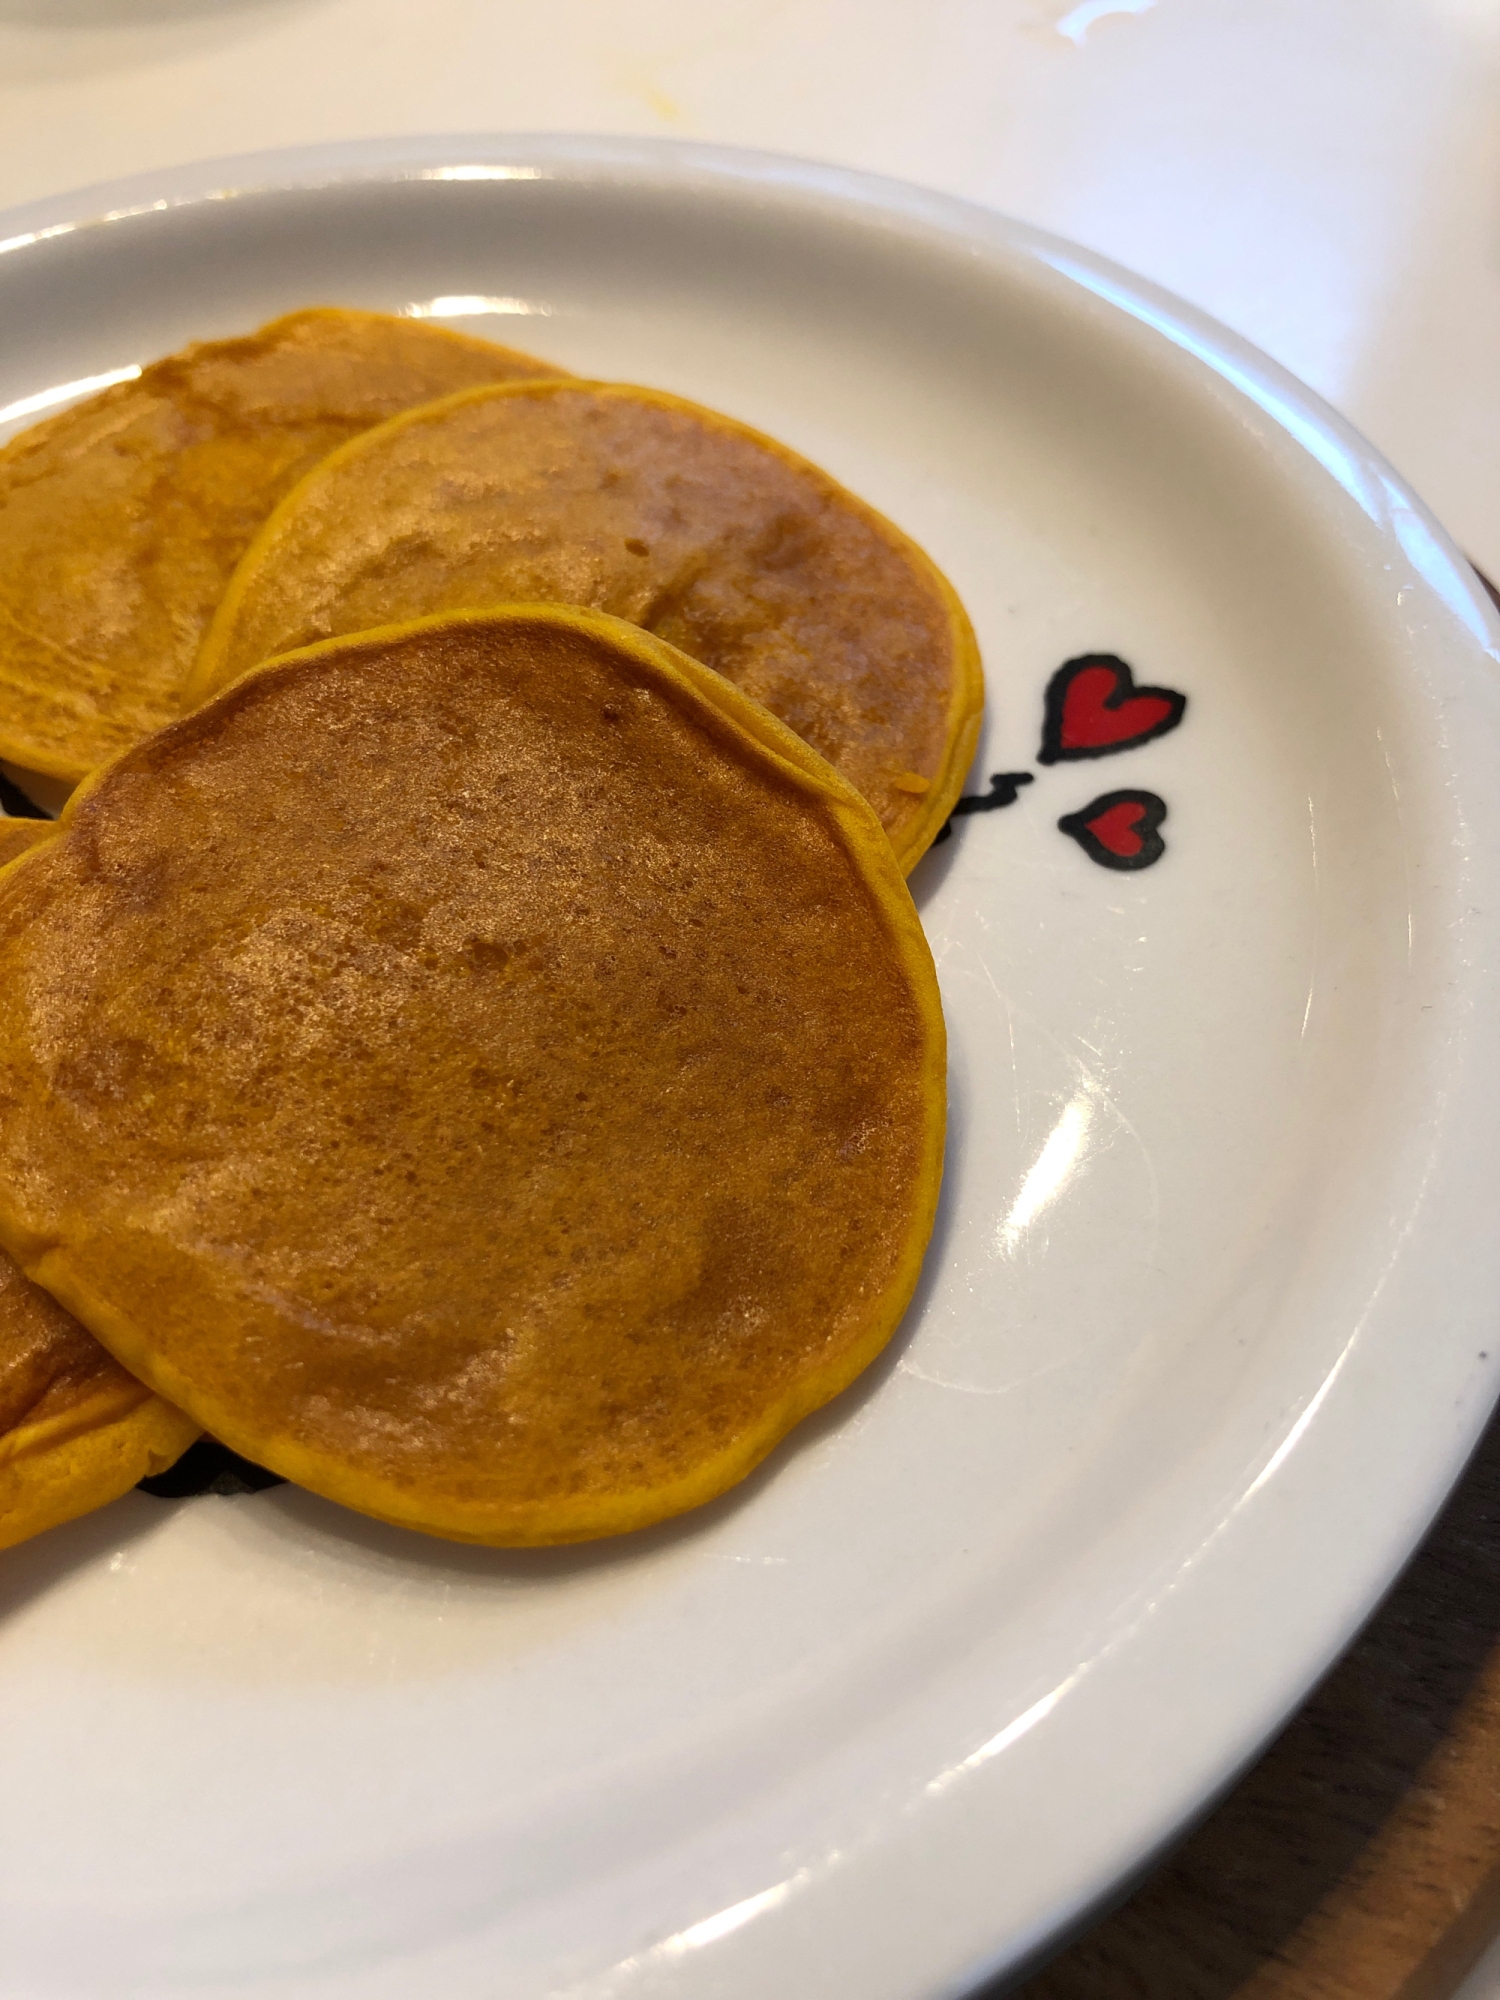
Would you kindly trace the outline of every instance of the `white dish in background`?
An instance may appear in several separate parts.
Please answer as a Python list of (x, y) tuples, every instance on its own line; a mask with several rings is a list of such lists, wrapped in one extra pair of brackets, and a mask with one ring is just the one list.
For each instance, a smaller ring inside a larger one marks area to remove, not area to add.
[[(1228, 333), (1092, 257), (971, 207), (895, 184), (779, 159), (641, 142), (525, 138), (368, 144), (198, 167), (44, 204), (0, 218), (0, 404), (16, 405), (311, 301), (425, 309), (592, 373), (656, 383), (748, 418), (828, 467), (920, 539), (959, 587), (986, 652), (991, 711), (972, 791), (994, 770), (1035, 773), (1012, 808), (964, 820), (913, 881), (941, 969), (953, 1048), (953, 1125), (945, 1203), (919, 1297), (887, 1360), (725, 1502), (626, 1542), (550, 1553), (469, 1551), (383, 1529), (291, 1490), (165, 1505), (140, 1496), (6, 1556), (0, 1590), (2, 1993), (17, 2000), (121, 2000), (232, 1992), (253, 2000), (410, 2000), (411, 1995), (919, 2000), (1017, 1964), (1137, 1864), (1229, 1778), (1357, 1626), (1440, 1502), (1495, 1395), (1500, 1072), (1496, 1011), (1500, 734), (1492, 615), (1461, 561), (1401, 483), (1325, 407)], [(1038, 765), (1043, 686), (1063, 660), (1096, 650), (1189, 697), (1180, 729), (1099, 762)], [(1167, 801), (1163, 862), (1134, 874), (1096, 867), (1056, 820), (1119, 786)]]

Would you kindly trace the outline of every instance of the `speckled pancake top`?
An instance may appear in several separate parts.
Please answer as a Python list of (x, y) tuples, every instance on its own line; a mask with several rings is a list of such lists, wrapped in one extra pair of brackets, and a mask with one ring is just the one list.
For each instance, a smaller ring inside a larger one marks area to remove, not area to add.
[(595, 607), (643, 626), (725, 675), (773, 711), (865, 794), (908, 869), (937, 834), (957, 797), (977, 740), (983, 689), (975, 638), (953, 590), (915, 543), (834, 480), (780, 444), (720, 414), (653, 389), (563, 381), (460, 393), (382, 426), (330, 458), (289, 494), (249, 551), (227, 593), (190, 686), (196, 698), (277, 651), (424, 613), (510, 601), (551, 601)]
[(297, 311), (241, 338), (197, 343), (19, 435), (0, 449), (0, 756), (52, 776), (73, 780), (175, 715), (184, 682), (229, 576), (263, 520), (287, 489), (328, 451), (399, 411), (462, 387), (559, 372), (523, 354), (415, 320), (332, 308)]
[[(40, 1287), (28, 1281), (10, 1255), (0, 1250), (0, 1549), (104, 1504), (170, 1463), (196, 1433), (196, 1425), (161, 1402)], [(0, 817), (0, 867), (56, 834), (51, 821)]]
[(507, 1542), (564, 1540), (638, 1526), (718, 1493), (869, 1361), (893, 1329), (914, 1284), (936, 1199), (943, 1130), (943, 1034), (932, 964), (889, 845), (860, 798), (770, 716), (695, 662), (617, 620), (553, 609), (421, 624), (322, 647), (263, 669), (101, 772), (68, 809), (60, 837), (0, 880), (0, 1238), (132, 1368), (245, 1456), (370, 1513), (463, 1538)]

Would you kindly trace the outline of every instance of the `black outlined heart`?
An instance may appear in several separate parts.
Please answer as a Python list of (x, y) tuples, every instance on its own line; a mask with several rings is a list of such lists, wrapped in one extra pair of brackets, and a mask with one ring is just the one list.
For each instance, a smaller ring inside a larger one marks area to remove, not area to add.
[(1138, 687), (1126, 662), (1114, 655), (1089, 654), (1066, 661), (1049, 680), (1044, 699), (1044, 726), (1039, 760), (1043, 765), (1101, 757), (1122, 751), (1162, 736), (1179, 725), (1186, 706), (1186, 696), (1165, 687)]
[(1102, 795), (1078, 812), (1061, 817), (1058, 828), (1075, 840), (1089, 857), (1103, 867), (1121, 871), (1136, 871), (1150, 866), (1159, 860), (1167, 847), (1158, 830), (1167, 815), (1167, 804), (1156, 793), (1124, 788)]

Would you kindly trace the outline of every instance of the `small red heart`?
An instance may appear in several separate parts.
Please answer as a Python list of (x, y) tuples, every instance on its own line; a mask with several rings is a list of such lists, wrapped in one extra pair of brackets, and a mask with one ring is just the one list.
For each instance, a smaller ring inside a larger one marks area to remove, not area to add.
[(1093, 861), (1112, 869), (1132, 872), (1152, 865), (1166, 850), (1158, 830), (1167, 815), (1167, 805), (1156, 793), (1126, 789), (1103, 795), (1077, 813), (1064, 816), (1058, 823), (1060, 829), (1076, 840)]
[(1087, 821), (1088, 830), (1097, 842), (1118, 859), (1133, 859), (1141, 853), (1144, 841), (1137, 829), (1145, 816), (1146, 809), (1142, 801), (1132, 800), (1117, 804)]
[(1129, 666), (1116, 656), (1088, 655), (1069, 660), (1053, 675), (1045, 694), (1043, 739), (1038, 761), (1046, 765), (1107, 755), (1159, 737), (1177, 726), (1186, 707), (1186, 696), (1164, 687), (1136, 687)]

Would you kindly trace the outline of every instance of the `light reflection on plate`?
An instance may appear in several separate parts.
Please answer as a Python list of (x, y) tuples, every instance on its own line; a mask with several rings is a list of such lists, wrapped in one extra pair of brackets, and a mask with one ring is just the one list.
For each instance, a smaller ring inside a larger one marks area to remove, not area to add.
[[(290, 1491), (164, 1507), (138, 1496), (6, 1558), (0, 1703), (27, 1726), (0, 1734), (0, 1995), (107, 2000), (232, 1987), (247, 2000), (409, 2000), (413, 1992), (714, 2000), (915, 2000), (1019, 1959), (1142, 1859), (1228, 1778), (1360, 1622), (1436, 1506), (1491, 1404), (1500, 1259), (1489, 1209), (1500, 1172), (1499, 959), (1487, 912), (1500, 908), (1500, 721), (1492, 614), (1421, 505), (1340, 421), (1233, 336), (1099, 260), (937, 195), (802, 163), (639, 142), (536, 139), (388, 142), (181, 171), (15, 213), (0, 224), (0, 403), (17, 423), (188, 339), (227, 335), (316, 298), (470, 321), (535, 317), (537, 347), (579, 372), (657, 383), (780, 435), (895, 517), (953, 577), (981, 634), (992, 704), (973, 784), (1037, 765), (1042, 689), (1063, 660), (1102, 649), (1191, 700), (1183, 728), (1102, 764), (1040, 769), (1011, 806), (964, 820), (912, 881), (944, 983), (954, 1082), (949, 1179), (918, 1301), (887, 1357), (735, 1494), (691, 1519), (613, 1546), (511, 1554), (427, 1544)], [(1118, 782), (1169, 802), (1166, 855), (1140, 874), (1097, 868), (1057, 823)]]

